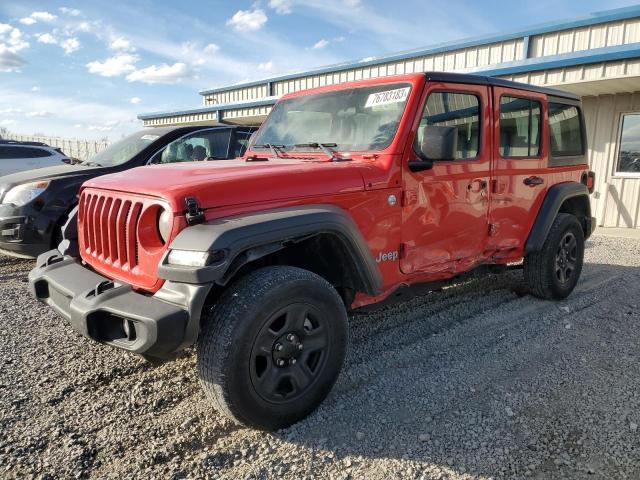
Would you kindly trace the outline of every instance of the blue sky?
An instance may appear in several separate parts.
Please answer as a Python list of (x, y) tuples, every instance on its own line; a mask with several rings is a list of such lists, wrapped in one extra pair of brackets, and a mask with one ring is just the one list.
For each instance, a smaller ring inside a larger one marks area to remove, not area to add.
[(84, 138), (117, 138), (140, 127), (138, 113), (201, 107), (199, 90), (277, 75), (350, 60), (356, 60), (463, 38), (515, 30), (538, 23), (574, 17), (597, 11), (638, 4), (632, 1), (554, 0), (517, 1), (431, 0), (427, 1), (333, 0), (182, 1), (148, 0), (108, 1), (57, 1), (1, 0), (0, 5), (0, 126), (17, 133), (33, 133)]

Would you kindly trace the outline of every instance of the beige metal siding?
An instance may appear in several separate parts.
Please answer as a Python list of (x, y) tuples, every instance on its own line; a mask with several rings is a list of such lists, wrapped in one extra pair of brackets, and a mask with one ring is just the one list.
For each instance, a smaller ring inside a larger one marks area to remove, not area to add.
[(632, 112), (640, 112), (640, 90), (634, 93), (624, 93), (613, 95), (603, 95), (583, 98), (583, 103), (589, 148), (589, 160), (591, 168), (596, 174), (597, 185), (592, 200), (592, 208), (598, 220), (598, 225), (609, 227), (625, 227), (640, 228), (640, 178), (626, 177), (615, 174), (617, 159), (617, 151), (620, 133), (620, 120), (623, 113)]
[(613, 22), (548, 33), (531, 37), (530, 42), (529, 56), (534, 58), (538, 57), (563, 54), (586, 50), (640, 42), (640, 17), (626, 20)]

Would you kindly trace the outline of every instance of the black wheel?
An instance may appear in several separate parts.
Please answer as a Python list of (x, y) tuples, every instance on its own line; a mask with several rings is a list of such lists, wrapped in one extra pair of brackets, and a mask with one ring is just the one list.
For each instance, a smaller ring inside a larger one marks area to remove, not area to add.
[(526, 256), (524, 262), (524, 272), (525, 280), (535, 296), (546, 299), (559, 299), (566, 298), (574, 289), (579, 279), (583, 265), (584, 249), (584, 234), (578, 219), (573, 215), (561, 213), (556, 217), (541, 251), (532, 253)]
[(229, 287), (209, 313), (198, 343), (198, 369), (204, 391), (222, 413), (240, 424), (270, 430), (286, 427), (304, 418), (318, 406), (329, 392), (338, 375), (346, 353), (348, 333), (346, 310), (340, 297), (334, 288), (322, 278), (308, 271), (292, 267), (277, 266), (259, 269), (242, 278)]

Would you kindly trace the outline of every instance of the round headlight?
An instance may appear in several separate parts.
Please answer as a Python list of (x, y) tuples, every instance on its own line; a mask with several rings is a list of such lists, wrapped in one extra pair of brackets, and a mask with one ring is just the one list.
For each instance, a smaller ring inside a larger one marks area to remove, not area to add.
[(169, 210), (161, 209), (158, 219), (158, 230), (163, 243), (166, 243), (168, 240), (171, 232), (172, 222), (172, 215)]

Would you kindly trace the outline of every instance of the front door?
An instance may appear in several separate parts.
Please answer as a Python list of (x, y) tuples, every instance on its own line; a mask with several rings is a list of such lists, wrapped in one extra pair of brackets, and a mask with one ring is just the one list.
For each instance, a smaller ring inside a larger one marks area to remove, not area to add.
[(420, 145), (430, 126), (455, 127), (457, 132), (457, 145), (454, 160), (436, 161), (431, 169), (419, 172), (411, 172), (406, 163), (417, 157), (412, 148), (404, 160), (403, 237), (400, 267), (403, 273), (447, 273), (465, 271), (481, 261), (488, 233), (488, 187), (490, 179), (491, 139), (489, 127), (491, 117), (489, 87), (481, 85), (471, 85), (435, 83), (427, 85), (423, 98), (424, 106), (420, 118), (416, 120), (416, 133), (413, 145)]

